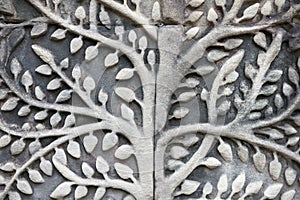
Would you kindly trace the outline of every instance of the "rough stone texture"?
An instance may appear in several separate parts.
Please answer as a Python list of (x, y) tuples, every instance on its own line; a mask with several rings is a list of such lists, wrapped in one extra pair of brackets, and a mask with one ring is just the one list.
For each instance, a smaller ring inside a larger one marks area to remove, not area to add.
[(18, 200), (23, 199), (112, 199), (138, 200), (201, 199), (300, 199), (299, 182), (300, 89), (299, 14), (300, 6), (298, 1), (277, 0), (273, 1), (211, 0), (172, 0), (150, 1), (130, 0), (1, 0), (0, 6), (0, 199)]

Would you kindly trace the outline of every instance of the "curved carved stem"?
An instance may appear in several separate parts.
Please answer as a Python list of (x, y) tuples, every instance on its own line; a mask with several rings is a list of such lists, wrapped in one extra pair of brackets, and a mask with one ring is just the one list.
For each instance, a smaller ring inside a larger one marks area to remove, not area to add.
[(292, 18), (292, 17), (296, 11), (300, 10), (300, 6), (293, 6), (286, 12), (282, 15), (279, 15), (268, 20), (262, 21), (255, 24), (251, 24), (251, 26), (243, 25), (220, 25), (211, 30), (210, 32), (195, 43), (187, 52), (182, 54), (182, 60), (190, 64), (188, 68), (201, 58), (208, 47), (214, 44), (219, 40), (230, 36), (234, 36), (244, 34), (251, 33), (268, 28), (286, 21)]
[(101, 107), (96, 105), (92, 100), (89, 95), (89, 94), (82, 90), (78, 84), (74, 84), (72, 80), (68, 79), (70, 78), (66, 76), (56, 64), (54, 61), (52, 62), (48, 62), (49, 66), (53, 69), (53, 71), (57, 73), (69, 87), (73, 89), (78, 95), (92, 110), (97, 111), (101, 110)]
[(96, 124), (85, 126), (87, 125), (76, 127), (74, 131), (67, 135), (59, 138), (55, 140), (45, 147), (41, 149), (37, 152), (31, 156), (31, 158), (27, 161), (19, 168), (18, 168), (13, 176), (6, 185), (2, 193), (0, 193), (0, 200), (4, 199), (13, 183), (14, 183), (19, 176), (23, 173), (26, 168), (30, 166), (33, 162), (42, 157), (60, 145), (72, 139), (85, 134), (91, 131), (99, 130), (104, 128), (106, 127), (102, 127), (102, 122), (98, 122), (100, 123), (94, 123)]
[(119, 13), (125, 17), (129, 19), (135, 23), (142, 26), (152, 39), (157, 40), (157, 28), (154, 26), (150, 26), (151, 24), (151, 20), (147, 18), (141, 13), (140, 13), (133, 11), (127, 6), (123, 4), (118, 3), (113, 0), (96, 0), (99, 2), (104, 4), (108, 7)]
[(138, 198), (141, 193), (140, 191), (140, 187), (134, 183), (130, 183), (125, 181), (116, 179), (112, 179), (105, 175), (103, 180), (92, 178), (83, 178), (79, 176), (76, 174), (66, 166), (62, 164), (58, 161), (57, 160), (53, 160), (53, 162), (55, 166), (62, 175), (67, 179), (73, 182), (78, 185), (95, 186), (100, 187), (111, 188), (120, 189), (125, 191), (131, 194), (137, 198)]
[(283, 112), (279, 115), (273, 118), (265, 120), (261, 120), (256, 122), (246, 124), (244, 125), (249, 126), (253, 129), (265, 127), (272, 125), (285, 119), (290, 116), (290, 115), (294, 110), (298, 108), (300, 101), (300, 91), (298, 90), (295, 98), (289, 107)]
[[(84, 29), (82, 26), (72, 25), (69, 21), (64, 19), (52, 12), (52, 10), (46, 7), (40, 2), (37, 0), (28, 0), (29, 2), (43, 13), (53, 21), (65, 28), (74, 33), (90, 39), (101, 43), (109, 47), (116, 49), (118, 49), (128, 57), (137, 68), (138, 71), (148, 71), (144, 64), (144, 63), (142, 56), (135, 51), (137, 50), (132, 48), (126, 45), (120, 41), (119, 40), (115, 40), (105, 37), (98, 32), (91, 30)], [(147, 73), (143, 73), (143, 77), (147, 75)], [(142, 65), (139, 64), (143, 63)]]
[(241, 129), (237, 128), (239, 126), (215, 126), (207, 124), (194, 124), (192, 125), (186, 125), (166, 131), (164, 132), (164, 136), (160, 142), (160, 146), (164, 146), (175, 137), (183, 136), (184, 135), (197, 132), (200, 134), (207, 134), (211, 135), (231, 138), (240, 140), (248, 142), (251, 144), (255, 144), (262, 147), (279, 153), (286, 157), (291, 159), (300, 164), (300, 156), (296, 153), (281, 145), (261, 139), (255, 136), (252, 131), (251, 128), (242, 124), (240, 125)]
[(5, 72), (4, 68), (0, 68), (0, 75), (3, 79), (11, 91), (15, 94), (21, 99), (28, 104), (36, 107), (41, 108), (59, 111), (63, 112), (67, 112), (81, 115), (88, 116), (96, 118), (100, 118), (101, 114), (91, 109), (84, 107), (80, 107), (71, 105), (67, 105), (51, 103), (40, 101), (34, 99), (27, 93), (21, 92), (23, 91), (13, 80), (9, 78), (7, 73)]
[(237, 16), (238, 13), (244, 2), (244, 0), (234, 0), (233, 5), (232, 5), (230, 10), (229, 11), (224, 17), (222, 23), (222, 24), (226, 24), (228, 23)]
[(259, 70), (255, 79), (254, 80), (251, 92), (250, 92), (249, 96), (247, 96), (242, 108), (240, 109), (239, 110), (237, 115), (234, 121), (231, 122), (231, 124), (239, 123), (245, 116), (249, 114), (255, 103), (257, 96), (258, 96), (262, 86), (263, 86), (264, 82), (265, 75), (269, 69), (272, 63), (278, 54), (281, 48), (283, 33), (279, 32), (275, 37), (268, 50), (265, 54), (264, 61), (259, 68)]

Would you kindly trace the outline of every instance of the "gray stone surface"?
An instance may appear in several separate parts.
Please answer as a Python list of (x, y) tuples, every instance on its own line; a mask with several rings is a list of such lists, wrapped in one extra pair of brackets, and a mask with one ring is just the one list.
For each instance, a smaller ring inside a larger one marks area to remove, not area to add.
[(0, 199), (115, 199), (136, 200), (203, 199), (270, 199), (299, 200), (300, 128), (300, 101), (299, 2), (283, 0), (266, 1), (220, 0), (162, 0), (158, 1), (152, 0), (1, 0), (0, 8)]

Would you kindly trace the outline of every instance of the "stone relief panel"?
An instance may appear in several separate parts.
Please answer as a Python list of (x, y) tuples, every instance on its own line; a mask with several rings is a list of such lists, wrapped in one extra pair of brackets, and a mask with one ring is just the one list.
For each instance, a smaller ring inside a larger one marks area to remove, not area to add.
[(23, 199), (122, 199), (126, 200), (211, 199), (278, 199), (285, 200), (300, 199), (299, 186), (300, 142), (300, 95), (299, 91), (300, 53), (300, 2), (296, 0), (148, 0), (1, 0), (0, 8), (0, 199), (18, 200)]

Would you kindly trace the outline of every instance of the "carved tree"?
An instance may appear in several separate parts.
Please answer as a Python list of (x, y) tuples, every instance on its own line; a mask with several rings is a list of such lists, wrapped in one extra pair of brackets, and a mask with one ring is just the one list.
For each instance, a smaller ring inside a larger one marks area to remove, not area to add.
[[(75, 199), (86, 198), (91, 188), (96, 188), (93, 199), (103, 199), (111, 189), (124, 191), (123, 199), (167, 199), (191, 197), (201, 199), (244, 199), (248, 197), (267, 199), (293, 199), (298, 189), (299, 139), (300, 115), (297, 110), (300, 101), (299, 80), (300, 60), (296, 58), (299, 38), (299, 29), (295, 23), (294, 17), (300, 9), (300, 5), (292, 1), (278, 0), (251, 1), (235, 0), (217, 0), (213, 1), (191, 0), (177, 8), (173, 1), (153, 1), (151, 17), (143, 14), (142, 1), (136, 0), (125, 1), (102, 0), (92, 0), (74, 3), (60, 0), (26, 0), (44, 16), (30, 21), (17, 24), (1, 24), (1, 35), (0, 68), (1, 82), (0, 97), (1, 101), (0, 148), (9, 149), (12, 158), (29, 152), (28, 159), (18, 164), (11, 161), (1, 163), (0, 184), (4, 186), (1, 190), (0, 199), (21, 199), (23, 195), (33, 195), (33, 184), (43, 184), (45, 175), (51, 177), (55, 169), (65, 180), (51, 193), (50, 198), (62, 199), (74, 190)], [(109, 91), (90, 74), (83, 72), (82, 63), (90, 63), (104, 56), (99, 70), (117, 70), (114, 79), (125, 84), (113, 88), (114, 92)], [(28, 32), (33, 39), (32, 50), (41, 63), (33, 69), (23, 65), (18, 56), (13, 54)], [(68, 56), (61, 59), (54, 50), (33, 40), (42, 37), (49, 32), (51, 42), (62, 41), (67, 42), (70, 48)], [(211, 183), (201, 177), (193, 180), (192, 175), (198, 168), (213, 175), (221, 174), (216, 183)], [(82, 175), (70, 166), (71, 158), (81, 162)], [(239, 166), (236, 177), (221, 168), (225, 166)], [(191, 102), (197, 103), (200, 115), (189, 117), (193, 111)], [(9, 112), (23, 124), (15, 124), (5, 118)], [(254, 167), (257, 176), (245, 177), (254, 171), (239, 170), (244, 166)], [(97, 120), (90, 123), (77, 123), (80, 116)], [(122, 67), (119, 60), (125, 57), (131, 62), (129, 67)], [(126, 83), (140, 81), (141, 92)], [(115, 159), (109, 159), (100, 154), (107, 151), (113, 152)], [(117, 113), (110, 107), (113, 98), (118, 100)], [(93, 160), (81, 161), (82, 154), (96, 156)], [(125, 30), (123, 23), (130, 22), (136, 29)], [(78, 54), (82, 56), (81, 61), (74, 64), (72, 58)], [(72, 103), (73, 96), (80, 97), (81, 104)], [(259, 174), (268, 175), (271, 181), (264, 182)], [(37, 83), (36, 76), (43, 77), (44, 84)], [(288, 54), (288, 66), (281, 60)], [(53, 33), (49, 27), (53, 24), (57, 27)], [(276, 59), (285, 67), (277, 66)], [(173, 12), (178, 12), (178, 18), (174, 17)], [(267, 164), (267, 157), (274, 160)], [(253, 49), (249, 53), (247, 43)], [(82, 138), (82, 145), (77, 138)]]

